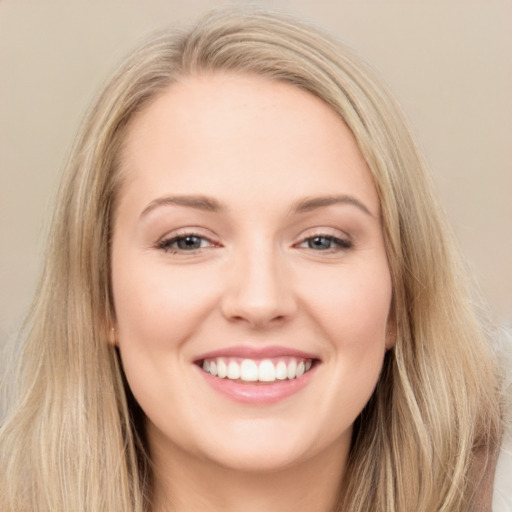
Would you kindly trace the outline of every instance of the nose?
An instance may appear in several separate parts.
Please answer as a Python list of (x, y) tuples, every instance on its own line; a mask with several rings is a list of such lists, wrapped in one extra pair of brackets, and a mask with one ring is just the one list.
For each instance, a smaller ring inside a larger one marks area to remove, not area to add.
[(241, 323), (255, 329), (262, 329), (284, 323), (291, 319), (297, 310), (297, 303), (293, 288), (293, 281), (284, 261), (268, 249), (257, 251), (255, 250), (236, 255), (236, 261), (232, 264), (221, 302), (222, 313), (228, 321)]

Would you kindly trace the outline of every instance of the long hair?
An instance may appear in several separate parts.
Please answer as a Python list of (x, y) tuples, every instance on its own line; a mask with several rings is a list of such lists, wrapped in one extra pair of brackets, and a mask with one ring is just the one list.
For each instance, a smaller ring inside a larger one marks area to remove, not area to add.
[(380, 200), (384, 235), (393, 287), (392, 315), (397, 327), (396, 346), (387, 353), (379, 382), (372, 397), (356, 422), (338, 510), (353, 512), (466, 511), (475, 506), (473, 493), (485, 472), (486, 456), (495, 452), (501, 431), (498, 375), (487, 335), (471, 304), (460, 257), (433, 193), (425, 168), (397, 106), (369, 68), (349, 50), (313, 28), (281, 16), (255, 11), (232, 10), (213, 13), (188, 32), (167, 32), (153, 37), (124, 62), (89, 112), (68, 161), (53, 220), (43, 273), (27, 325), (17, 373), (15, 402), (0, 433), (0, 509), (8, 512), (63, 510), (81, 511), (138, 512), (151, 509), (152, 468), (146, 449), (141, 413), (125, 382), (116, 350), (108, 343), (109, 327), (115, 316), (111, 290), (110, 245), (113, 213), (120, 184), (119, 161), (127, 128), (136, 114), (183, 76), (218, 72), (252, 74), (292, 84), (322, 99), (348, 124), (370, 169)]

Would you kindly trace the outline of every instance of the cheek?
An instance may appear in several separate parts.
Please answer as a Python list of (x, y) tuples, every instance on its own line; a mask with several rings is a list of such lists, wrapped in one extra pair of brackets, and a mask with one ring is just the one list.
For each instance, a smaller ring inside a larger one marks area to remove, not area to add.
[(309, 304), (312, 311), (318, 320), (317, 324), (321, 326), (327, 331), (328, 337), (336, 344), (342, 345), (345, 350), (364, 351), (365, 345), (384, 344), (392, 294), (391, 280), (387, 266), (371, 266), (371, 271), (364, 267), (352, 267), (333, 273), (321, 282), (316, 278), (314, 288), (307, 286), (315, 291), (314, 295), (310, 294)]
[[(124, 371), (130, 387), (136, 399), (149, 418), (161, 418), (162, 411), (168, 411), (169, 404), (182, 404), (182, 396), (186, 395), (187, 382), (173, 380), (172, 375), (180, 375), (183, 368), (189, 364), (187, 351), (188, 341), (197, 334), (198, 327), (211, 312), (213, 307), (218, 301), (216, 293), (219, 287), (212, 273), (204, 274), (198, 269), (173, 268), (161, 262), (151, 264), (137, 256), (127, 257), (120, 260), (114, 260), (113, 289), (120, 352)], [(194, 406), (189, 403), (185, 406), (189, 408)]]
[(381, 372), (385, 350), (386, 332), (392, 293), (391, 282), (387, 265), (372, 266), (373, 272), (367, 272), (365, 268), (358, 269), (353, 267), (326, 280), (311, 307), (312, 314), (316, 319), (316, 325), (323, 330), (319, 333), (326, 342), (330, 377), (332, 385), (325, 397), (324, 407), (327, 414), (330, 408), (337, 418), (334, 423), (343, 424), (354, 421), (371, 396)]
[(127, 260), (117, 263), (113, 275), (113, 288), (115, 309), (120, 343), (139, 343), (147, 347), (161, 345), (163, 349), (171, 344), (178, 344), (188, 336), (217, 301), (216, 291), (218, 286), (212, 274), (207, 275), (198, 270), (174, 268), (164, 264), (150, 265)]

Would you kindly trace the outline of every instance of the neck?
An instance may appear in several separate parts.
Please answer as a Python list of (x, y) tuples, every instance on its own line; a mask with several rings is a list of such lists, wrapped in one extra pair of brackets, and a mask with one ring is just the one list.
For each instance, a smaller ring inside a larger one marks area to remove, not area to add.
[(249, 472), (223, 467), (213, 462), (191, 458), (188, 454), (173, 449), (171, 454), (153, 457), (155, 476), (152, 512), (191, 512), (199, 510), (203, 512), (216, 512), (220, 510), (224, 512), (291, 512), (334, 512), (339, 499), (340, 487), (347, 456), (347, 451), (344, 446), (334, 450), (332, 446), (326, 451), (300, 463), (279, 470)]

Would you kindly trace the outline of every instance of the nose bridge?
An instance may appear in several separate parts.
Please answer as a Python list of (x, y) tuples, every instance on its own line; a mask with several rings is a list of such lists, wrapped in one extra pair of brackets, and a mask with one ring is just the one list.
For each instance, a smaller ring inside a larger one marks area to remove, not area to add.
[(295, 310), (295, 303), (292, 284), (289, 280), (285, 262), (277, 250), (269, 240), (262, 240), (246, 245), (234, 254), (229, 281), (223, 301), (224, 314), (231, 319), (244, 320), (255, 326), (260, 326), (278, 320), (283, 320), (291, 316)]

